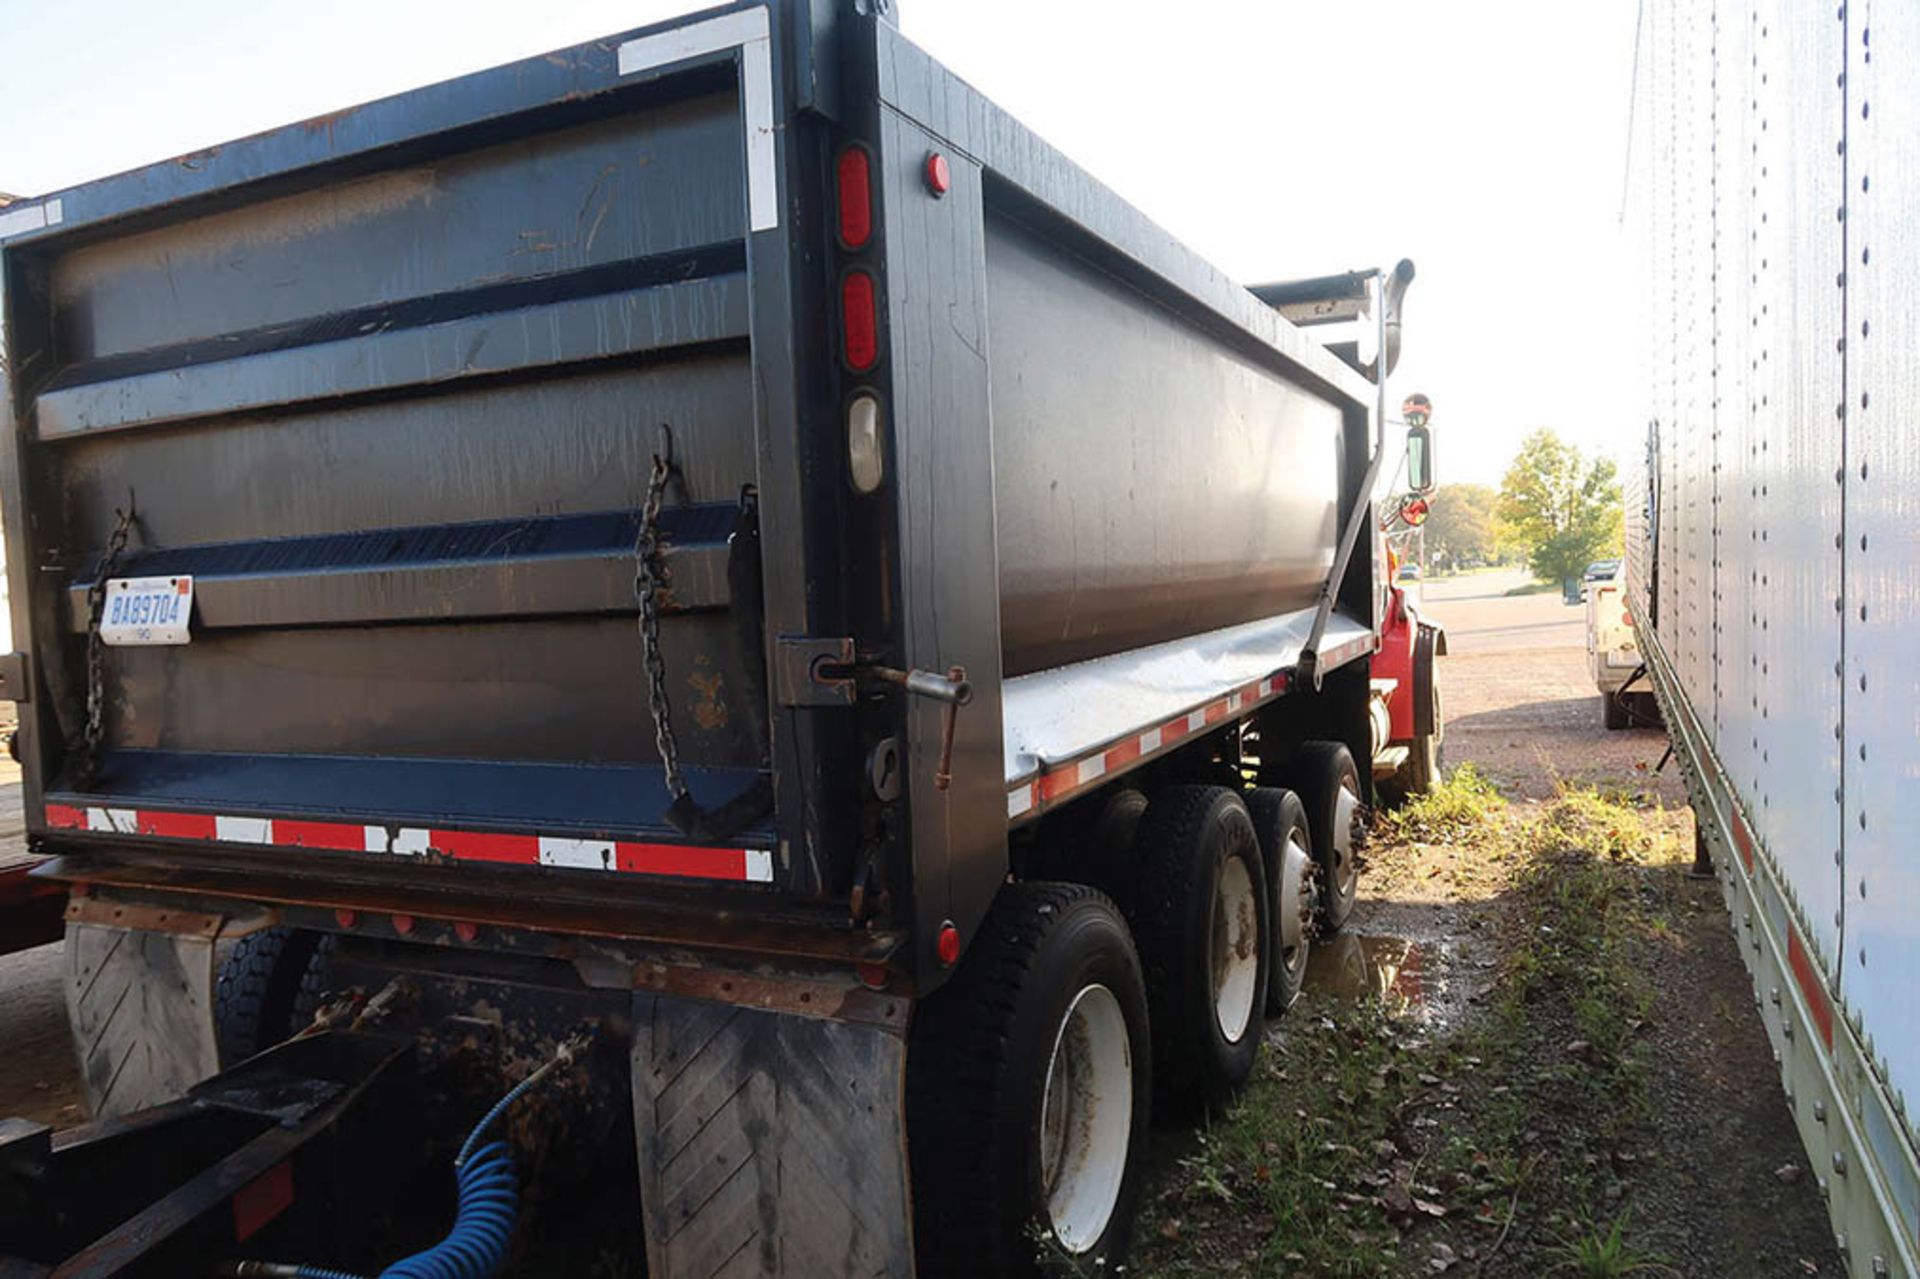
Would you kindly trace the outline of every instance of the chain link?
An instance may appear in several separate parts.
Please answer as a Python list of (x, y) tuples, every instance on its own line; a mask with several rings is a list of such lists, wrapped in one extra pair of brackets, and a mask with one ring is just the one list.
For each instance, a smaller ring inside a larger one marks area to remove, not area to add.
[(672, 472), (671, 458), (655, 453), (635, 546), (636, 575), (634, 587), (639, 609), (639, 626), (649, 687), (649, 704), (654, 726), (656, 746), (664, 765), (666, 788), (676, 802), (687, 794), (672, 722), (664, 659), (659, 634), (659, 606), (657, 594), (665, 579), (658, 523), (663, 496)]
[(89, 613), (86, 659), (86, 718), (79, 775), (82, 786), (90, 785), (97, 775), (104, 732), (106, 646), (101, 633), (108, 582), (114, 574), (129, 537), (134, 512), (131, 502), (125, 510), (116, 509), (117, 521), (95, 579), (88, 589), (87, 600)]

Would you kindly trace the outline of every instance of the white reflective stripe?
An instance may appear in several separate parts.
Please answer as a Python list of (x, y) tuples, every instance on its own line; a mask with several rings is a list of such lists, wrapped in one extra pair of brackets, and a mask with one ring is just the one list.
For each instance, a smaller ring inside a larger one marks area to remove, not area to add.
[(272, 823), (270, 819), (247, 817), (215, 816), (215, 838), (220, 841), (265, 844), (272, 842)]
[(779, 221), (768, 10), (758, 6), (628, 41), (618, 47), (618, 74), (623, 77), (731, 48), (740, 49), (741, 92), (746, 140), (749, 214), (749, 229), (757, 231), (778, 227)]
[(402, 828), (394, 834), (388, 851), (396, 855), (415, 856), (425, 854), (431, 848), (431, 839), (429, 830), (416, 828)]
[(1077, 785), (1085, 785), (1098, 779), (1105, 774), (1104, 752), (1089, 757), (1080, 761), (1077, 770)]
[(597, 870), (611, 870), (615, 868), (615, 844), (611, 841), (548, 837), (539, 837), (538, 862), (544, 866), (567, 867)]
[(0, 239), (57, 225), (63, 221), (63, 205), (61, 199), (56, 198), (37, 204), (8, 208), (0, 213)]
[(1033, 804), (1033, 787), (1031, 783), (1019, 785), (1008, 793), (1008, 815), (1010, 819), (1019, 817), (1029, 811)]
[(773, 878), (772, 855), (770, 850), (750, 849), (743, 850), (745, 874), (745, 879), (750, 882), (771, 882)]
[(1143, 755), (1150, 753), (1159, 749), (1162, 744), (1162, 731), (1158, 726), (1140, 735), (1140, 748)]
[(1206, 722), (1204, 708), (1190, 712), (1187, 718), (1187, 725), (1189, 732), (1198, 731), (1205, 727)]
[(135, 810), (89, 807), (87, 811), (87, 828), (92, 831), (131, 834), (137, 832), (137, 818)]
[(364, 825), (365, 850), (370, 853), (388, 853), (390, 834), (384, 826)]

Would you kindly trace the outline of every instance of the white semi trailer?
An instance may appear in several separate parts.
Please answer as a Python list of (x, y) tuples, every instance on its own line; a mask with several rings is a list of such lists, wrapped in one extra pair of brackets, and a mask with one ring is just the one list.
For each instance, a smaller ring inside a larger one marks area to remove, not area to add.
[(1645, 486), (1629, 494), (1628, 606), (1726, 899), (1791, 1106), (1852, 1275), (1914, 1275), (1920, 1250), (1920, 1008), (1920, 840), (1908, 808), (1920, 778), (1920, 462), (1917, 288), (1920, 272), (1920, 6), (1854, 0), (1792, 5), (1764, 0), (1646, 0), (1640, 17), (1626, 214), (1644, 249), (1648, 394)]

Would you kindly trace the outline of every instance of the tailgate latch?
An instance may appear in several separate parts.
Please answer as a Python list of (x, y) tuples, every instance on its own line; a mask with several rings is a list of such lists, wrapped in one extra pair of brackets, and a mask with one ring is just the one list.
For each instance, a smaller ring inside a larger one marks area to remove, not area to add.
[(830, 706), (855, 704), (853, 668), (855, 660), (854, 641), (849, 637), (820, 638), (782, 635), (777, 637), (774, 647), (774, 690), (778, 704), (784, 706)]

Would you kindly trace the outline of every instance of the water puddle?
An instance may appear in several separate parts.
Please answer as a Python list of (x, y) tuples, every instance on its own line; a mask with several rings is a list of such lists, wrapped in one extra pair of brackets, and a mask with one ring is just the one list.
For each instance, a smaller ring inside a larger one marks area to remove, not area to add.
[(1315, 995), (1340, 999), (1378, 1000), (1407, 1013), (1429, 1029), (1442, 1031), (1457, 1023), (1464, 1012), (1468, 994), (1455, 971), (1461, 960), (1451, 939), (1418, 939), (1395, 935), (1346, 932), (1313, 941), (1305, 985)]
[(1319, 993), (1338, 997), (1379, 999), (1415, 1006), (1426, 1002), (1426, 947), (1407, 938), (1345, 932), (1314, 940), (1310, 953), (1306, 985)]

